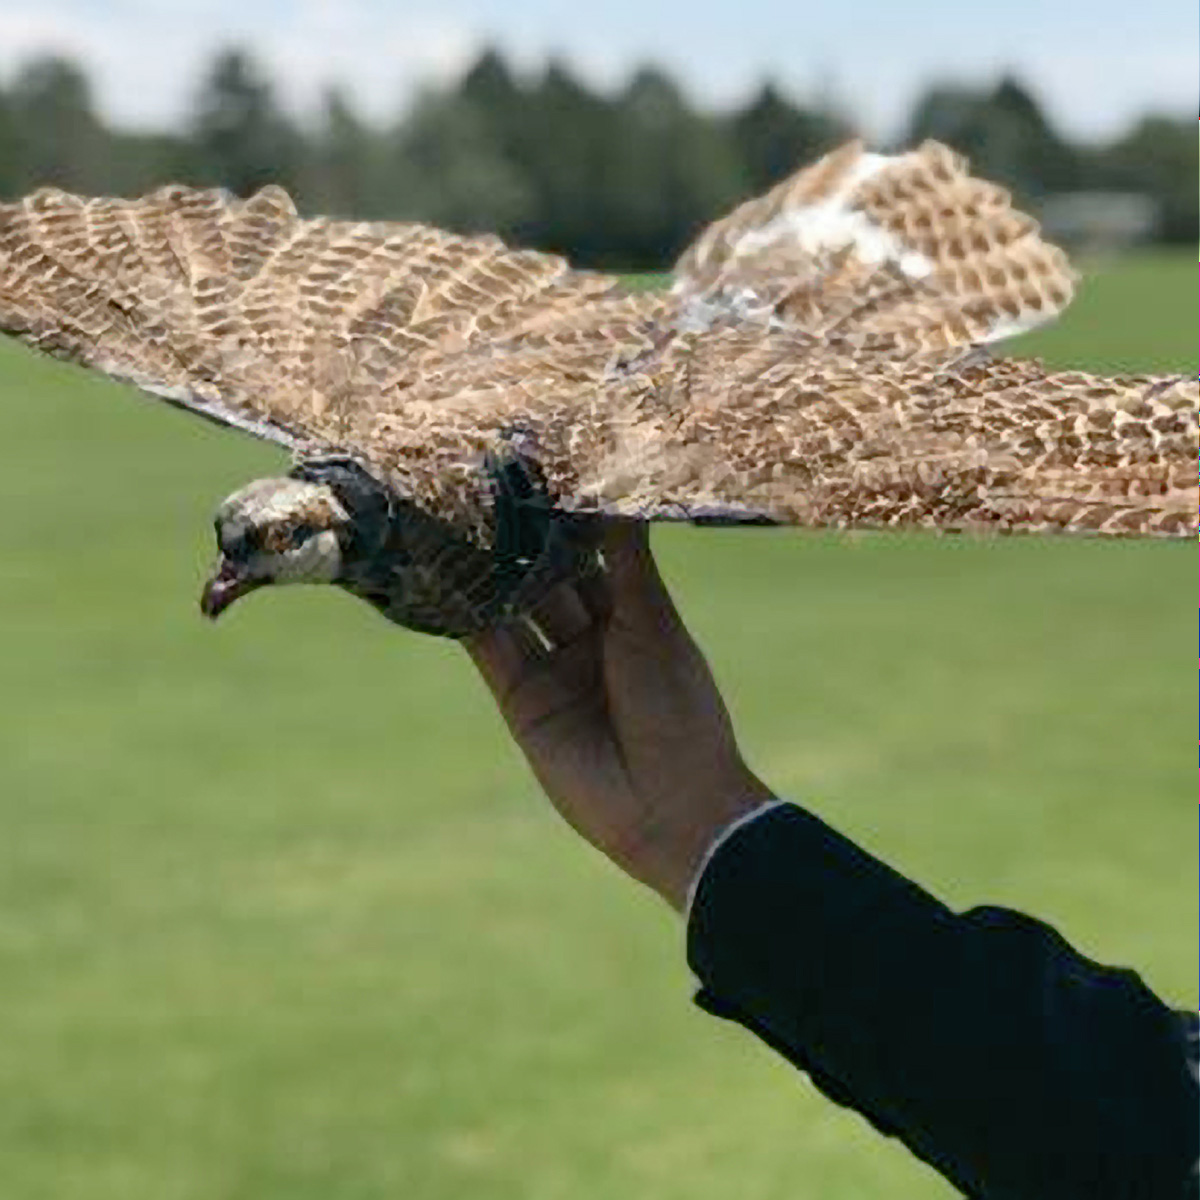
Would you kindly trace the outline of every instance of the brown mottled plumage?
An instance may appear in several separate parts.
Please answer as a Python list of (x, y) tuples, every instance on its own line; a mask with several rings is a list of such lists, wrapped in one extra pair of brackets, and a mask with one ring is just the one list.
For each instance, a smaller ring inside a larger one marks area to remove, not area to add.
[[(1187, 378), (1048, 372), (1034, 362), (988, 360), (976, 348), (1053, 318), (1070, 299), (1074, 280), (1066, 261), (998, 187), (970, 178), (962, 161), (935, 142), (892, 157), (867, 154), (855, 143), (842, 148), (710, 227), (679, 262), (672, 293), (631, 295), (612, 277), (571, 270), (562, 259), (417, 225), (300, 220), (286, 194), (271, 187), (246, 200), (173, 186), (136, 201), (86, 200), (48, 189), (0, 209), (0, 327), (41, 348), (99, 369), (204, 415), (289, 447), (311, 489), (252, 491), (221, 519), (251, 533), (257, 582), (308, 577), (334, 579), (405, 625), (458, 636), (525, 609), (555, 580), (586, 568), (589, 513), (644, 519), (763, 521), (842, 527), (922, 526), (1182, 536), (1196, 534), (1197, 382)], [(251, 552), (235, 538), (243, 577)], [(281, 525), (280, 498), (298, 507)], [(301, 541), (324, 535), (322, 556)]]
[(1075, 277), (1063, 252), (1041, 240), (1035, 220), (1015, 210), (1005, 189), (969, 176), (964, 161), (939, 143), (929, 142), (904, 155), (886, 156), (865, 153), (860, 143), (851, 142), (710, 226), (677, 263), (678, 292), (731, 295), (744, 288), (799, 329), (826, 335), (845, 330), (872, 336), (904, 353), (992, 342), (1053, 319), (1071, 299)]

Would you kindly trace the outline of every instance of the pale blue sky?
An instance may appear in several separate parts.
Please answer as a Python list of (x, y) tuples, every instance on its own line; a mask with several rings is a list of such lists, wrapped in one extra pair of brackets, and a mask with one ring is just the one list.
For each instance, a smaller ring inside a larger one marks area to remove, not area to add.
[(696, 102), (715, 108), (741, 100), (767, 75), (798, 96), (831, 87), (875, 136), (893, 135), (922, 84), (933, 77), (982, 84), (1010, 67), (1027, 79), (1066, 129), (1076, 136), (1107, 136), (1150, 107), (1193, 117), (1200, 85), (1197, 14), (1191, 0), (1011, 0), (1000, 7), (963, 0), (900, 0), (621, 0), (587, 5), (556, 0), (0, 0), (0, 79), (29, 52), (64, 49), (91, 64), (100, 102), (109, 113), (140, 126), (168, 122), (185, 107), (206, 54), (219, 42), (238, 38), (268, 61), (289, 104), (303, 109), (331, 79), (346, 84), (370, 115), (394, 114), (421, 82), (454, 74), (487, 42), (496, 42), (520, 64), (533, 68), (549, 53), (560, 54), (596, 85), (614, 85), (637, 63), (652, 59), (674, 70)]

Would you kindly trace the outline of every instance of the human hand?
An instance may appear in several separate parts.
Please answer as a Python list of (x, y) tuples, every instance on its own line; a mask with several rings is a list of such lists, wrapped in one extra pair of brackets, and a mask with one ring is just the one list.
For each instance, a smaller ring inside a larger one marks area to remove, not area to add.
[(548, 650), (532, 628), (516, 623), (472, 637), (465, 644), (537, 778), (558, 811), (580, 834), (678, 910), (684, 907), (688, 886), (708, 846), (725, 826), (772, 795), (743, 762), (729, 716), (708, 665), (681, 620), (651, 556), (647, 525), (622, 522), (608, 526), (601, 548), (603, 571), (577, 583), (559, 586), (536, 608), (532, 619), (553, 645)]

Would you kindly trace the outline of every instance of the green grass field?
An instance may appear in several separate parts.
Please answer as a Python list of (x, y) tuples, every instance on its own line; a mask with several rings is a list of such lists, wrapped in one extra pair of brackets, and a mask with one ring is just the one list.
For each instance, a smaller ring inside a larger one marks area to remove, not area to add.
[[(321, 590), (254, 596), (215, 628), (195, 613), (216, 501), (247, 479), (280, 467), (275, 453), (7, 343), (0, 346), (0, 803), (0, 1190), (5, 1200), (568, 1200), (763, 1200), (949, 1197), (947, 1188), (743, 1034), (692, 1009), (678, 921), (574, 838), (540, 799), (457, 648), (393, 630), (347, 597)], [(666, 530), (656, 535), (662, 564), (723, 682), (754, 762), (764, 777), (958, 906), (1002, 902), (1049, 919), (1092, 956), (1135, 966), (1171, 1003), (1197, 1004), (1194, 545), (820, 536), (790, 532)], [(1102, 270), (1060, 327), (1025, 343), (1061, 363), (1192, 370), (1193, 267), (1186, 256), (1133, 259)]]

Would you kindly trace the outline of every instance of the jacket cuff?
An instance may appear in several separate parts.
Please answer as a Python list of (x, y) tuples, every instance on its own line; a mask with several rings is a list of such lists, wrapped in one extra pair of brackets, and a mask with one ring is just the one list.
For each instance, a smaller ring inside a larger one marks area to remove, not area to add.
[(700, 882), (709, 864), (718, 851), (742, 828), (785, 802), (778, 799), (765, 801), (753, 809), (737, 818), (719, 832), (709, 846), (696, 869), (688, 889), (684, 909), (685, 929), (690, 922), (691, 911)]
[(953, 914), (935, 898), (800, 807), (781, 801), (764, 806), (725, 831), (712, 847), (694, 881), (687, 914), (687, 953), (689, 965), (703, 984), (720, 992), (723, 982), (739, 988), (759, 970), (778, 983), (780, 937), (786, 939), (787, 959), (798, 975), (785, 990), (794, 995), (815, 983), (827, 950), (846, 951), (845, 935), (871, 922), (872, 914), (901, 909), (927, 919), (953, 921)]

